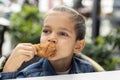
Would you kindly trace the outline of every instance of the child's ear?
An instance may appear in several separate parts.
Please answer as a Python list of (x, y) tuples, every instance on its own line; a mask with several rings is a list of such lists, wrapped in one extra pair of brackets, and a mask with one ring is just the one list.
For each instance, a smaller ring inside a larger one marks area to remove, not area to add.
[(74, 53), (80, 53), (83, 49), (85, 46), (85, 39), (81, 40), (77, 40), (74, 48)]

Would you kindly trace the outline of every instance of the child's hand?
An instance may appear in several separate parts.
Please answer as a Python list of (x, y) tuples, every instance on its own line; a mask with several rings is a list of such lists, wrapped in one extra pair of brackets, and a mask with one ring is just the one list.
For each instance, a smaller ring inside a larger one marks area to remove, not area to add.
[(18, 70), (24, 61), (25, 62), (26, 62), (30, 60), (34, 57), (35, 53), (35, 51), (32, 45), (33, 44), (27, 43), (20, 43), (22, 44), (18, 44), (14, 50), (13, 49), (12, 53), (8, 59), (3, 69), (3, 72), (14, 72)]

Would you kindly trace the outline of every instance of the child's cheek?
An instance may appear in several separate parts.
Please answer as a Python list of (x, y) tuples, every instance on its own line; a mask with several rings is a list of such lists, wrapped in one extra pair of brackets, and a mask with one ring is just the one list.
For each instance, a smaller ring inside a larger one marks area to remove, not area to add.
[(46, 42), (47, 40), (47, 38), (43, 36), (41, 36), (40, 41), (41, 42)]

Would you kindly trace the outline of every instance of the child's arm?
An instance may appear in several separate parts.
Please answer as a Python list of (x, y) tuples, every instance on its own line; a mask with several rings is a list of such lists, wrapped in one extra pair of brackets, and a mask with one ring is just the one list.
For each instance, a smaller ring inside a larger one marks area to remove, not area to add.
[(24, 61), (25, 62), (26, 62), (30, 60), (34, 57), (35, 54), (34, 49), (32, 45), (33, 44), (27, 43), (20, 43), (22, 44), (18, 44), (14, 50), (12, 52), (10, 56), (5, 64), (4, 69), (3, 67), (3, 72), (14, 72), (18, 70)]

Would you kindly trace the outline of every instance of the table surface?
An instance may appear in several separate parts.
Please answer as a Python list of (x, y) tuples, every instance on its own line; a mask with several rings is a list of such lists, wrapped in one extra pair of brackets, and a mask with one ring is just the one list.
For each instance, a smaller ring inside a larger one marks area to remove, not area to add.
[(101, 72), (87, 73), (73, 74), (62, 75), (52, 76), (38, 77), (24, 78), (16, 79), (19, 80), (120, 80), (120, 70), (116, 70), (118, 71), (111, 71)]

